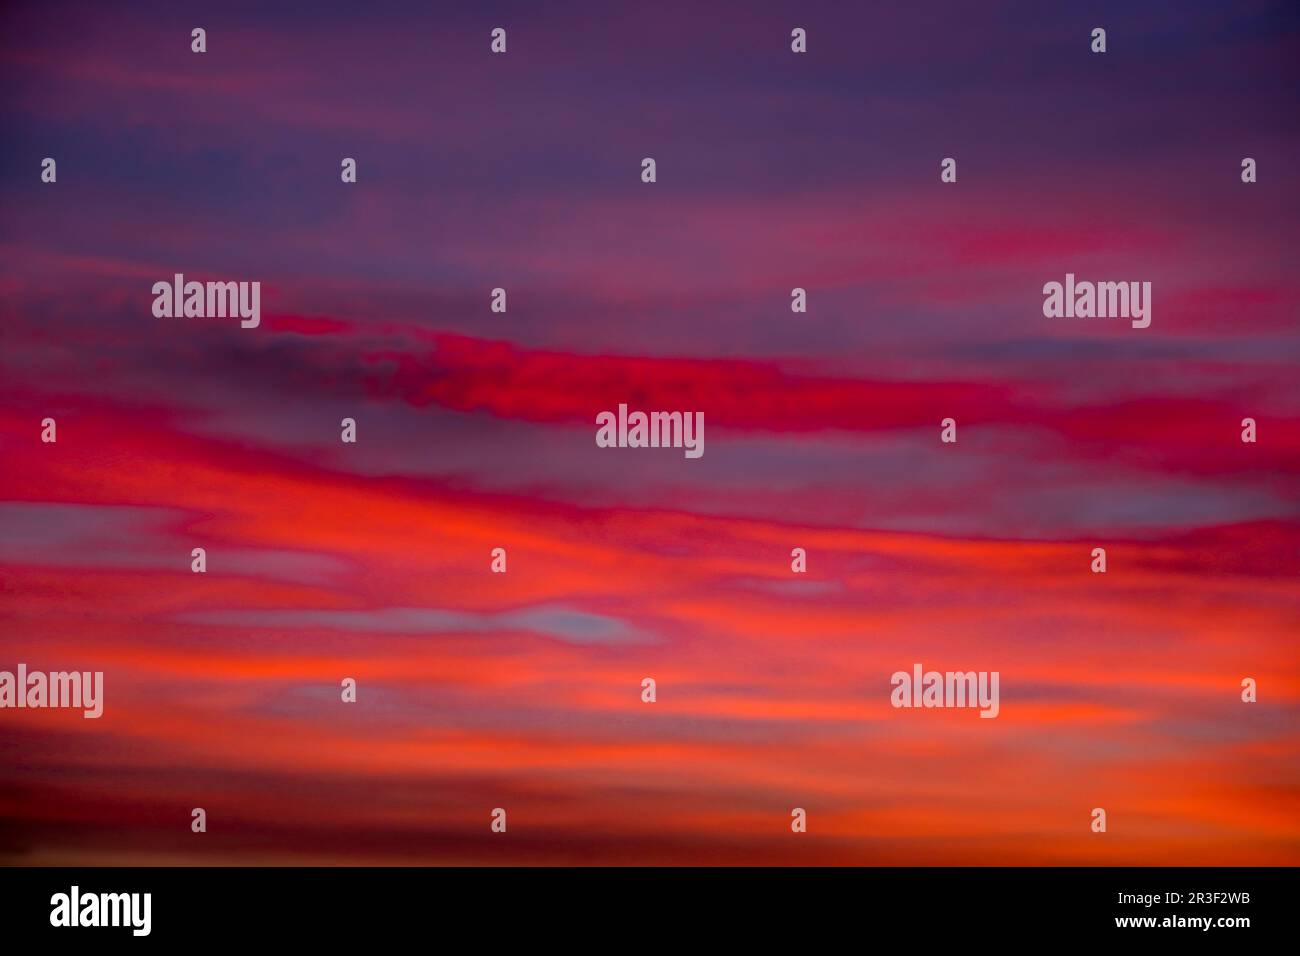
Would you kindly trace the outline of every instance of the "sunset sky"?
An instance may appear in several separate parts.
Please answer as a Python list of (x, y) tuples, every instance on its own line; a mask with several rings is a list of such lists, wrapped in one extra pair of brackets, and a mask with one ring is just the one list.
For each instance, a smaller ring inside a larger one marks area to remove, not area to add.
[[(0, 710), (0, 864), (1300, 864), (1300, 278), (1297, 274), (1300, 16), (1291, 2), (859, 4), (799, 3), (5, 4), (0, 28), (0, 669), (103, 670), (104, 717), (51, 709)], [(892, 709), (889, 676), (918, 662), (938, 670), (998, 670), (1002, 712)], [(618, 408), (703, 411), (706, 453), (596, 447), (595, 415)], [(1043, 283), (1082, 279), (1152, 282), (1152, 323), (1043, 317)], [(262, 320), (153, 317), (151, 286), (180, 272), (190, 279), (262, 282)], [(341, 158), (357, 158), (358, 183), (340, 182)], [(489, 311), (492, 288), (508, 289), (508, 313)], [(957, 158), (958, 182), (939, 182), (942, 158)], [(1242, 157), (1258, 160), (1258, 183), (1241, 183)], [(488, 51), (496, 26), (509, 31), (506, 55)], [(808, 313), (791, 313), (791, 288), (807, 289)], [(807, 29), (808, 54), (790, 52), (793, 27)], [(1107, 548), (1107, 574), (1090, 572), (1092, 548)], [(489, 832), (494, 807), (508, 810), (508, 833)], [(1090, 832), (1092, 808), (1107, 809), (1108, 833)], [(939, 442), (944, 417), (957, 419), (958, 443)], [(207, 574), (190, 572), (192, 548), (207, 549)], [(1088, 50), (1095, 26), (1109, 33), (1104, 56)], [(657, 183), (641, 183), (642, 157), (657, 159)], [(808, 573), (791, 573), (793, 547), (807, 549)], [(807, 809), (808, 833), (791, 833), (793, 807)], [(358, 702), (339, 700), (344, 676), (358, 680)], [(190, 832), (193, 807), (207, 810), (208, 833)], [(40, 182), (42, 158), (57, 159), (57, 183)], [(342, 418), (356, 418), (358, 442), (340, 442)], [(508, 573), (490, 573), (495, 547), (508, 550)], [(1258, 681), (1258, 703), (1241, 702), (1242, 678)], [(1258, 442), (1240, 441), (1242, 418), (1258, 421)], [(43, 418), (56, 418), (58, 443), (41, 443)], [(195, 26), (206, 28), (208, 53), (189, 50)], [(641, 703), (642, 678), (657, 680), (658, 701)]]

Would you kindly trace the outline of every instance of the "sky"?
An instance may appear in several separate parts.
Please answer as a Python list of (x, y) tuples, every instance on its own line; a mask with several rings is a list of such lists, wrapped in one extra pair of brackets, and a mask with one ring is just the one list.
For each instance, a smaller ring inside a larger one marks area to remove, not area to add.
[[(104, 717), (51, 709), (0, 710), (0, 860), (3, 864), (1290, 865), (1300, 864), (1300, 338), (1296, 249), (1300, 13), (1289, 3), (800, 3), (512, 4), (5, 4), (0, 25), (0, 669), (103, 671)], [(891, 674), (925, 668), (1000, 672), (1001, 713), (891, 707)], [(179, 272), (194, 280), (261, 281), (261, 326), (220, 318), (155, 318), (151, 287)], [(595, 415), (618, 408), (703, 412), (706, 452), (597, 447)], [(1044, 317), (1042, 286), (1069, 273), (1083, 280), (1152, 282), (1151, 321)], [(190, 52), (192, 28), (207, 30), (207, 53)], [(342, 158), (357, 159), (357, 183), (341, 182)], [(507, 53), (489, 51), (494, 27), (507, 30)], [(793, 28), (807, 30), (807, 54), (790, 51)], [(939, 181), (944, 157), (957, 159), (957, 182)], [(1257, 160), (1258, 182), (1241, 182), (1242, 158)], [(492, 549), (507, 550), (508, 572), (491, 573)], [(57, 182), (41, 182), (42, 158), (57, 159)]]

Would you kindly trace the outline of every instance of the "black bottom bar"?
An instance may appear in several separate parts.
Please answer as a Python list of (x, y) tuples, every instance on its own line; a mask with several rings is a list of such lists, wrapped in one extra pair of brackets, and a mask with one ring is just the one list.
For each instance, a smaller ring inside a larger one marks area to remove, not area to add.
[[(307, 944), (420, 942), (463, 949), (465, 943), (591, 943), (606, 951), (650, 952), (713, 941), (733, 953), (739, 944), (790, 945), (800, 953), (867, 945), (881, 935), (911, 937), (920, 951), (945, 940), (983, 948), (1005, 942), (1074, 938), (1224, 946), (1271, 937), (1291, 929), (1296, 869), (1186, 868), (554, 869), (463, 869), (33, 868), (0, 870), (0, 914), (5, 942), (152, 945), (283, 942), (299, 948)], [(117, 922), (119, 926), (53, 926), (57, 922)], [(102, 894), (150, 894), (146, 936), (144, 898)]]

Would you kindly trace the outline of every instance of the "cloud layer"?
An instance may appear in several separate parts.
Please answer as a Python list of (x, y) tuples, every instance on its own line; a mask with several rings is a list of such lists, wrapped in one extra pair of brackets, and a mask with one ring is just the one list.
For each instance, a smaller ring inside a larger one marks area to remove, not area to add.
[[(486, 52), (493, 19), (416, 4), (315, 5), (310, 18), (253, 4), (109, 13), (91, 4), (9, 6), (0, 17), (0, 254), (0, 668), (104, 670), (104, 718), (30, 709), (0, 715), (0, 860), (22, 863), (1287, 864), (1299, 863), (1300, 386), (1294, 267), (1296, 19), (1283, 3), (1145, 10), (1102, 4), (1112, 52), (1088, 55), (1088, 23), (1038, 4), (875, 10), (840, 4), (512, 8), (506, 57)], [(1001, 715), (891, 709), (888, 676), (913, 664), (1001, 672)], [(1153, 326), (1043, 318), (1041, 286), (1065, 275), (1153, 281)], [(151, 283), (174, 274), (263, 282), (263, 324), (151, 317)], [(706, 456), (595, 447), (595, 414), (619, 406), (705, 412)], [(809, 55), (788, 54), (791, 26), (809, 29)], [(509, 809), (508, 839), (488, 833), (492, 808)], [(958, 184), (938, 183), (941, 157), (959, 158)], [(209, 54), (189, 53), (192, 26), (209, 29)], [(358, 158), (358, 184), (339, 183), (341, 157)], [(659, 182), (639, 183), (641, 157), (658, 158)], [(58, 158), (58, 184), (39, 183), (42, 157)], [(1095, 806), (1108, 808), (1110, 833), (1088, 832)], [(1245, 155), (1259, 159), (1259, 183), (1238, 181)], [(790, 808), (808, 810), (809, 833), (789, 832)], [(1260, 682), (1259, 704), (1239, 702), (1244, 676)], [(942, 418), (958, 420), (958, 444), (939, 443)], [(358, 444), (339, 442), (341, 418), (357, 419)], [(809, 313), (789, 311), (794, 286), (808, 289)], [(208, 834), (188, 830), (194, 806), (208, 810)], [(509, 289), (507, 314), (488, 310), (496, 286)], [(807, 549), (808, 574), (790, 573), (793, 547)], [(357, 679), (358, 703), (339, 702), (342, 678)], [(1096, 546), (1108, 549), (1107, 574), (1088, 572)], [(488, 570), (495, 547), (508, 549), (508, 574)], [(58, 443), (40, 443), (44, 417), (58, 419)], [(1257, 419), (1259, 442), (1240, 442), (1243, 417)], [(192, 548), (207, 550), (207, 574), (190, 573)], [(657, 703), (640, 702), (644, 676), (658, 681)]]

